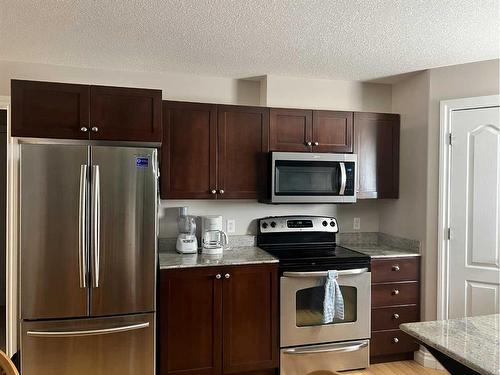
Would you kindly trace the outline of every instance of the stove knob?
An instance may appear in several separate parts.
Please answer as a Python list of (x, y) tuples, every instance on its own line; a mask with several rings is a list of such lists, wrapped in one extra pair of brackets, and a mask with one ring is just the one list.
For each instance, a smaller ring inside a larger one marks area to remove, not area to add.
[(265, 229), (269, 226), (268, 225), (265, 221), (262, 225), (262, 228)]
[(332, 220), (330, 223), (331, 228), (332, 227), (336, 226), (335, 225), (335, 224)]
[(327, 221), (323, 221), (322, 224), (322, 225), (326, 227), (328, 225)]
[(275, 228), (277, 224), (275, 223), (277, 222), (272, 221), (274, 222), (270, 222), (272, 223), (270, 224), (272, 228)]

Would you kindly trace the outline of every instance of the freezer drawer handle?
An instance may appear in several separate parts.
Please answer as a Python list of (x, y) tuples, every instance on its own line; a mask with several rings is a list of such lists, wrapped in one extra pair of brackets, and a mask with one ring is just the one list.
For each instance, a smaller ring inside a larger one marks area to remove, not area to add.
[(350, 352), (359, 350), (367, 346), (368, 344), (367, 342), (357, 343), (358, 344), (344, 346), (344, 345), (339, 346), (338, 344), (330, 346), (315, 347), (307, 348), (297, 348), (287, 349), (282, 352), (285, 354), (301, 355), (306, 354), (315, 354), (333, 352)]
[(93, 165), (92, 168), (92, 238), (92, 245), (93, 253), (92, 255), (93, 267), (92, 273), (93, 277), (93, 288), (99, 288), (100, 256), (100, 180), (99, 165)]
[(69, 337), (90, 336), (110, 334), (118, 333), (141, 329), (148, 328), (150, 325), (149, 321), (144, 323), (142, 323), (111, 328), (92, 330), (63, 331), (27, 331), (27, 335), (33, 337)]
[(88, 165), (81, 165), (80, 174), (79, 197), (79, 267), (79, 274), (80, 288), (87, 288), (87, 257), (86, 253), (87, 245), (87, 227), (86, 223), (87, 197), (87, 191)]
[[(301, 278), (306, 277), (325, 277), (328, 275), (327, 271), (320, 271), (316, 272), (283, 272), (283, 276), (286, 277), (297, 277)], [(368, 268), (359, 268), (361, 269), (339, 270), (338, 272), (338, 276), (344, 276), (361, 274), (367, 272), (368, 272)]]

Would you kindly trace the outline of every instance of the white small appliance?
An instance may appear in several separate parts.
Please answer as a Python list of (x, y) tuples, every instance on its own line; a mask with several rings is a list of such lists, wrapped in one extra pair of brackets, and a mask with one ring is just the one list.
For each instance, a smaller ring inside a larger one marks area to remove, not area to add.
[(202, 219), (202, 231), (201, 235), (202, 247), (202, 254), (215, 255), (222, 254), (224, 249), (228, 244), (228, 238), (226, 233), (222, 229), (222, 216), (219, 215), (203, 216)]
[(177, 252), (183, 254), (193, 254), (197, 253), (198, 247), (198, 242), (196, 236), (196, 224), (195, 217), (187, 214), (188, 207), (182, 207), (179, 209), (178, 226), (178, 231), (179, 233), (177, 238), (176, 247)]

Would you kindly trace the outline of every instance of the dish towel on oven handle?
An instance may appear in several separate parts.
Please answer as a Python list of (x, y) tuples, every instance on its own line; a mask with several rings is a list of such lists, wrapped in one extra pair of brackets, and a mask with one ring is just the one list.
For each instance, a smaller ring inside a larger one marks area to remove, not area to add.
[(335, 318), (342, 320), (344, 319), (344, 300), (337, 280), (338, 276), (338, 272), (334, 270), (329, 270), (326, 279), (324, 288), (325, 288), (323, 308), (323, 319), (325, 324), (332, 323)]

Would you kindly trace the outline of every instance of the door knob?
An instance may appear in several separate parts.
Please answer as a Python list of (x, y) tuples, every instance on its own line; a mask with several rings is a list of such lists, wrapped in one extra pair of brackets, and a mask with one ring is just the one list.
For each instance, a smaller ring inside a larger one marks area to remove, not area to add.
[(217, 279), (221, 279), (222, 275), (221, 277), (221, 274), (216, 274), (215, 278)]
[(398, 318), (399, 320), (400, 315), (396, 313), (394, 314), (393, 315), (393, 319), (397, 320)]
[(315, 141), (317, 142), (314, 142), (315, 147), (316, 146), (319, 146), (319, 142)]
[(218, 192), (215, 190), (211, 190), (211, 194), (215, 194)]
[(95, 126), (91, 128), (92, 132), (98, 132), (98, 127), (95, 127)]
[(219, 189), (219, 194), (224, 194), (224, 190), (222, 188), (220, 191)]
[(394, 289), (392, 292), (392, 295), (397, 295), (401, 292), (397, 289)]
[(83, 128), (82, 126), (80, 130), (83, 132), (87, 132), (88, 130), (88, 128), (84, 126)]
[(400, 269), (399, 265), (393, 265), (392, 267), (392, 271), (399, 272), (400, 270)]
[(227, 279), (231, 278), (230, 277), (230, 274), (228, 273), (227, 273), (223, 276)]
[(393, 343), (398, 343), (399, 341), (400, 340), (396, 337), (395, 336), (392, 340)]
[(308, 141), (309, 142), (305, 142), (305, 145), (310, 146), (312, 145), (312, 142)]

